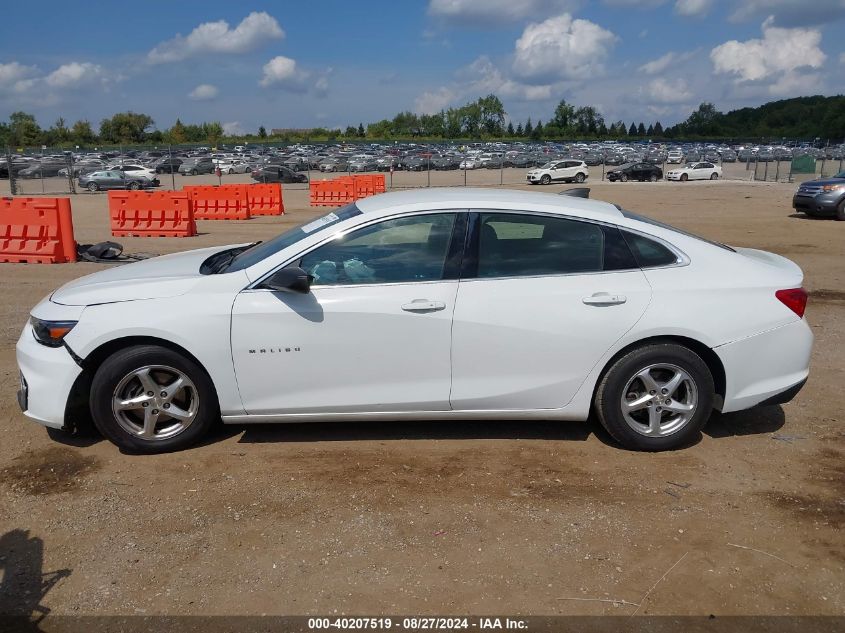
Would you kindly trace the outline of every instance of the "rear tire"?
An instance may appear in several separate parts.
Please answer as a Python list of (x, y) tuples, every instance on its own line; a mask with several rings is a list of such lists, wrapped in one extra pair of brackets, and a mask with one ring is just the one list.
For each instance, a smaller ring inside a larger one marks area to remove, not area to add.
[(97, 192), (99, 189), (99, 185), (95, 182), (90, 182), (87, 186), (88, 191), (93, 192)]
[(134, 191), (139, 189), (140, 187), (139, 183), (135, 182), (131, 182), (128, 186), (128, 189)]
[(711, 174), (710, 180), (716, 180), (719, 178), (718, 174), (714, 172), (715, 173)]
[(837, 208), (835, 218), (839, 221), (845, 221), (845, 200), (843, 200)]
[(219, 418), (219, 409), (213, 384), (204, 369), (194, 361), (170, 349), (152, 345), (137, 345), (118, 351), (103, 362), (96, 372), (92, 383), (90, 403), (92, 416), (97, 429), (108, 439), (121, 448), (131, 452), (148, 454), (169, 452), (183, 449), (196, 444)]
[(668, 450), (687, 445), (697, 438), (712, 411), (715, 388), (713, 378), (705, 362), (691, 350), (675, 343), (656, 343), (637, 348), (621, 357), (607, 370), (596, 391), (595, 408), (602, 425), (616, 441), (631, 450), (654, 451)]
[(584, 174), (580, 172), (575, 176), (575, 182), (579, 184), (583, 183), (584, 182), (586, 178)]
[(657, 182), (658, 178), (656, 174), (651, 174), (649, 178), (649, 181), (653, 183), (656, 182)]

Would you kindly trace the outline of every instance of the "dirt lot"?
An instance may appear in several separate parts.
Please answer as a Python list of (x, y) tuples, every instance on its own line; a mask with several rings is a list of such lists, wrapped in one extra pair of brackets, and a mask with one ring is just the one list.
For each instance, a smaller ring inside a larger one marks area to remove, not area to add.
[[(0, 317), (0, 419), (3, 423), (0, 461), (0, 567), (4, 567), (0, 612), (44, 607), (56, 614), (520, 613), (525, 614), (845, 614), (845, 430), (841, 396), (845, 373), (845, 223), (809, 220), (790, 215), (792, 185), (723, 181), (714, 183), (595, 184), (592, 195), (734, 245), (764, 248), (794, 259), (804, 268), (812, 298), (807, 314), (817, 338), (810, 381), (797, 399), (788, 405), (714, 417), (698, 444), (675, 453), (641, 454), (620, 450), (595, 425), (521, 422), (307, 425), (222, 429), (202, 447), (178, 454), (149, 457), (123, 455), (106, 441), (85, 438), (60, 444), (20, 414), (14, 397), (17, 381), (13, 347), (30, 307), (60, 283), (98, 269), (99, 265), (2, 265)], [(307, 191), (285, 187), (286, 216), (238, 222), (199, 222), (201, 236), (185, 239), (120, 239), (128, 252), (168, 252), (209, 245), (263, 239), (319, 213), (307, 207)], [(106, 201), (103, 194), (81, 194), (72, 199), (77, 240), (87, 242), (108, 239)], [(472, 180), (498, 184), (499, 172), (471, 173)], [(424, 174), (401, 174), (407, 182), (425, 183)]]

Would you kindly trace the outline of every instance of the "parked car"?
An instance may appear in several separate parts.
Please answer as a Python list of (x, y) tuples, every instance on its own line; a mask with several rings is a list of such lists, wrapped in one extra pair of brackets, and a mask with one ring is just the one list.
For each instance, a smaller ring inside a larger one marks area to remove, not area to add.
[(845, 221), (845, 170), (830, 178), (822, 178), (801, 183), (793, 198), (793, 208), (810, 216), (834, 216), (837, 220)]
[(715, 180), (721, 177), (723, 168), (710, 162), (700, 162), (691, 164), (678, 168), (674, 168), (666, 173), (666, 179), (674, 181), (703, 180)]
[(146, 178), (152, 181), (156, 179), (156, 173), (153, 169), (145, 167), (141, 165), (133, 164), (123, 164), (119, 165), (115, 165), (105, 168), (108, 170), (124, 171), (128, 176), (135, 177), (141, 177)]
[(100, 190), (117, 189), (124, 189), (135, 190), (157, 186), (160, 182), (156, 179), (151, 180), (143, 176), (134, 176), (130, 175), (126, 172), (118, 170), (104, 170), (81, 175), (78, 179), (78, 185), (82, 188), (95, 192)]
[(232, 160), (230, 161), (222, 161), (217, 163), (216, 167), (224, 174), (240, 174), (252, 172), (252, 167), (246, 161), (238, 160)]
[(615, 440), (627, 448), (652, 451), (678, 448), (693, 443), (715, 408), (725, 413), (789, 401), (808, 379), (813, 333), (803, 317), (807, 299), (800, 267), (784, 257), (754, 249), (726, 247), (596, 200), (520, 191), (452, 188), (401, 192), (365, 198), (269, 240), (248, 246), (221, 246), (167, 255), (111, 268), (66, 283), (34, 307), (15, 348), (20, 372), (19, 404), (28, 418), (55, 429), (70, 429), (81, 406), (106, 438), (130, 452), (159, 453), (194, 446), (221, 418), (226, 424), (336, 420), (498, 419), (584, 421), (593, 412)]
[(526, 175), (527, 181), (532, 184), (542, 184), (547, 185), (554, 181), (563, 182), (572, 182), (583, 183), (589, 175), (589, 169), (584, 161), (568, 159), (551, 161), (541, 167), (529, 170)]
[(42, 178), (58, 176), (60, 170), (68, 164), (63, 161), (39, 161), (31, 164), (22, 169), (17, 172), (17, 177), (23, 179)]
[(264, 183), (269, 182), (292, 183), (308, 183), (308, 176), (304, 173), (296, 172), (286, 167), (279, 165), (266, 165), (252, 171), (251, 174), (252, 179)]
[(171, 157), (167, 156), (160, 159), (154, 163), (154, 170), (156, 174), (173, 173), (178, 173), (179, 168), (185, 159), (178, 157)]
[(682, 163), (684, 159), (684, 155), (682, 151), (676, 149), (669, 151), (667, 157), (666, 162), (670, 164), (678, 164)]
[(182, 175), (188, 175), (209, 174), (214, 173), (215, 165), (211, 157), (194, 157), (185, 159), (179, 167), (178, 172)]
[(662, 170), (659, 166), (642, 162), (624, 164), (606, 173), (607, 179), (612, 182), (618, 181), (625, 182), (630, 180), (647, 181), (655, 182), (663, 178), (663, 174)]

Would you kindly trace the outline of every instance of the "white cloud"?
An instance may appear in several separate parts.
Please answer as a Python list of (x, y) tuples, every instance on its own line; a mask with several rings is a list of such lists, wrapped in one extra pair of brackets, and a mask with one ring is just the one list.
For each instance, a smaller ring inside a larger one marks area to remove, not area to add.
[(416, 98), (414, 107), (414, 111), (419, 114), (433, 114), (438, 112), (450, 105), (457, 95), (450, 89), (446, 87), (441, 87), (436, 90), (425, 92)]
[(242, 136), (246, 135), (246, 130), (239, 121), (234, 121), (232, 122), (225, 122), (222, 124), (223, 134), (227, 136)]
[(36, 67), (26, 66), (15, 61), (4, 64), (0, 62), (0, 90), (9, 88), (13, 88), (16, 83), (28, 77), (37, 72)]
[(676, 57), (676, 53), (670, 51), (660, 57), (640, 66), (639, 70), (649, 75), (657, 74), (669, 68)]
[(52, 88), (66, 88), (75, 87), (91, 83), (101, 78), (104, 74), (101, 66), (91, 63), (70, 62), (59, 67), (44, 78), (45, 83)]
[(201, 23), (187, 36), (178, 35), (169, 41), (163, 42), (151, 50), (147, 56), (148, 61), (154, 64), (180, 61), (193, 56), (209, 53), (226, 53), (235, 54), (247, 52), (270, 40), (282, 39), (285, 35), (275, 18), (264, 12), (252, 12), (233, 29), (225, 20)]
[(188, 95), (190, 99), (197, 101), (205, 101), (215, 99), (220, 90), (215, 86), (210, 84), (200, 84), (193, 89)]
[(781, 97), (806, 95), (815, 93), (819, 88), (821, 81), (821, 76), (817, 73), (808, 73), (788, 72), (767, 88), (770, 94)]
[(713, 0), (676, 0), (674, 9), (676, 14), (688, 17), (701, 17), (706, 15), (710, 10), (713, 4)]
[(827, 24), (845, 18), (845, 0), (813, 0), (809, 2), (802, 0), (743, 0), (736, 3), (737, 8), (730, 16), (733, 21), (742, 21), (772, 16), (774, 23), (780, 26), (807, 26)]
[(714, 66), (715, 72), (736, 75), (736, 81), (758, 81), (772, 78), (803, 67), (820, 68), (827, 57), (819, 47), (821, 40), (821, 32), (815, 29), (803, 28), (788, 29), (773, 26), (773, 21), (771, 17), (762, 24), (763, 38), (748, 40), (744, 42), (733, 40), (724, 43), (712, 49), (710, 56)]
[(572, 79), (583, 79), (603, 73), (603, 62), (618, 38), (613, 33), (592, 22), (582, 19), (574, 19), (568, 13), (537, 23), (529, 24), (516, 42), (513, 67), (514, 72), (521, 77), (542, 83), (547, 83), (551, 80)]
[(472, 26), (485, 25), (511, 25), (515, 22), (551, 15), (575, 9), (581, 3), (576, 0), (430, 0), (428, 8), (429, 15), (448, 21)]
[(648, 83), (647, 90), (643, 95), (646, 100), (655, 103), (665, 104), (682, 103), (691, 99), (692, 93), (684, 79), (680, 78), (673, 81), (665, 78), (657, 78)]
[(298, 68), (297, 63), (294, 59), (282, 56), (278, 56), (273, 58), (263, 66), (263, 76), (259, 83), (262, 87), (278, 86), (293, 89), (302, 90), (304, 86), (304, 81), (307, 79), (308, 73)]

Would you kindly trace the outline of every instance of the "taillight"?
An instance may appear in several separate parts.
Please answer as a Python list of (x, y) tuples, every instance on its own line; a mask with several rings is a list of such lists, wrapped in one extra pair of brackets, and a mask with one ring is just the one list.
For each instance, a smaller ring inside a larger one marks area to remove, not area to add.
[(776, 291), (775, 295), (777, 299), (794, 312), (799, 318), (803, 317), (805, 311), (808, 298), (808, 292), (803, 288), (795, 288), (791, 289), (784, 289)]

